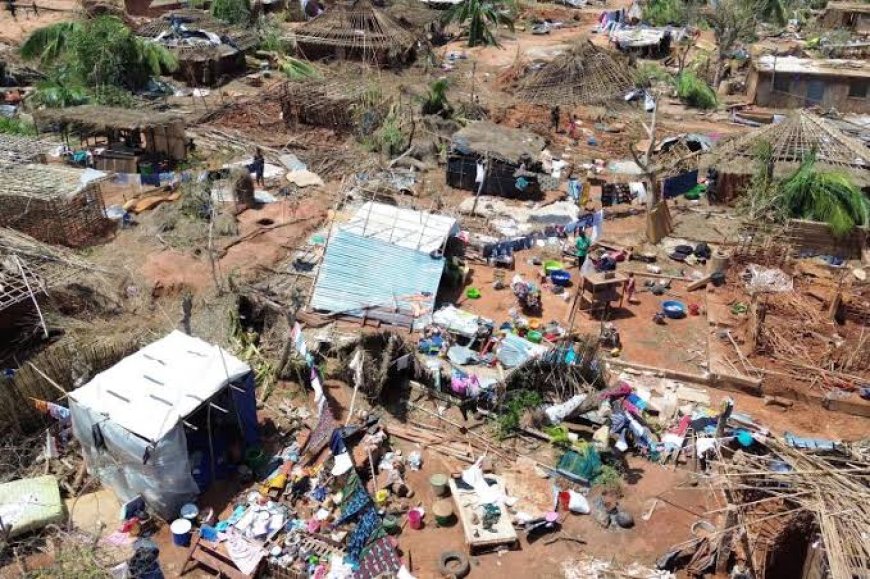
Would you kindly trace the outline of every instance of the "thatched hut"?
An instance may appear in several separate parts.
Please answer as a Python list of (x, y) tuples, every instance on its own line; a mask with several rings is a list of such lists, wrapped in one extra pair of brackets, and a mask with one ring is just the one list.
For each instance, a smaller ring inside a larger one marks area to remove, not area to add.
[(348, 4), (340, 3), (300, 27), (287, 37), (296, 44), (301, 55), (311, 60), (334, 58), (340, 60), (357, 60), (381, 66), (391, 66), (410, 62), (415, 57), (418, 34), (367, 0), (354, 0)]
[(59, 165), (0, 165), (0, 172), (4, 177), (0, 182), (0, 226), (13, 228), (46, 243), (77, 247), (87, 245), (109, 232), (114, 224), (105, 216), (105, 208), (100, 183), (107, 175), (96, 176), (83, 170)]
[(377, 125), (388, 107), (390, 100), (383, 97), (367, 83), (355, 81), (352, 76), (330, 79), (322, 79), (314, 78), (299, 82), (288, 82), (283, 85), (281, 92), (282, 117), (288, 128), (294, 129), (300, 124), (310, 126), (326, 128), (341, 132), (353, 132), (368, 118), (369, 129)]
[(552, 106), (603, 105), (608, 103), (623, 102), (622, 97), (635, 86), (627, 61), (603, 49), (597, 47), (587, 40), (577, 44), (569, 50), (537, 69), (530, 72), (519, 81), (514, 94), (518, 99), (538, 104)]
[(762, 127), (728, 141), (715, 148), (712, 153), (703, 157), (701, 161), (702, 167), (714, 168), (720, 174), (716, 185), (718, 201), (727, 201), (734, 198), (742, 192), (757, 169), (756, 152), (763, 142), (771, 146), (774, 176), (782, 177), (794, 172), (809, 153), (816, 152), (817, 169), (846, 173), (858, 187), (870, 188), (870, 152), (858, 141), (846, 135), (828, 120), (803, 110), (795, 112), (782, 122)]
[(58, 147), (60, 143), (33, 138), (33, 137), (0, 133), (0, 163), (15, 164), (40, 163), (45, 163), (52, 151)]
[(176, 113), (139, 109), (128, 109), (90, 105), (58, 109), (43, 109), (35, 114), (37, 125), (42, 132), (56, 131), (62, 133), (68, 142), (70, 135), (77, 135), (82, 144), (101, 148), (93, 156), (95, 169), (123, 173), (138, 173), (143, 163), (155, 164), (164, 161), (180, 161), (186, 158), (188, 140), (185, 131), (185, 121)]
[(139, 35), (150, 39), (169, 49), (178, 58), (179, 68), (173, 73), (173, 77), (191, 86), (219, 86), (234, 76), (242, 74), (246, 71), (245, 53), (255, 48), (259, 41), (256, 32), (231, 26), (212, 17), (208, 12), (201, 10), (178, 10), (150, 22), (138, 30)]
[[(485, 121), (480, 121), (468, 125), (453, 135), (448, 157), (446, 177), (447, 184), (455, 188), (478, 192), (481, 177), (483, 181), (481, 193), (489, 195), (498, 195), (511, 198), (535, 199), (541, 196), (541, 189), (538, 177), (541, 168), (540, 155), (545, 145), (544, 139), (532, 133), (495, 124)], [(478, 164), (482, 167), (479, 173)]]
[[(20, 319), (31, 311), (41, 297), (50, 289), (66, 282), (76, 275), (93, 269), (92, 265), (79, 258), (71, 251), (49, 245), (17, 231), (4, 227), (0, 227), (0, 344), (11, 345)], [(6, 353), (0, 348), (0, 359)]]

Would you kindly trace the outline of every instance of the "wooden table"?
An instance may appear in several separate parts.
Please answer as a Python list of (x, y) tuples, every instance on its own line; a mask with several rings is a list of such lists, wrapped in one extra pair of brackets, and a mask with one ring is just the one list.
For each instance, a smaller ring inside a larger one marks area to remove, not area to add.
[[(465, 541), (469, 554), (473, 554), (478, 549), (484, 549), (506, 544), (512, 547), (518, 545), (518, 537), (512, 523), (511, 516), (504, 504), (498, 503), (501, 515), (498, 521), (491, 530), (484, 529), (480, 521), (483, 514), (483, 509), (479, 502), (477, 495), (473, 490), (464, 490), (457, 485), (458, 478), (449, 477), (448, 484), (458, 512), (458, 517), (463, 529)], [(495, 485), (501, 493), (505, 493), (504, 481), (500, 477), (486, 473), (485, 478), (495, 482)]]
[[(589, 310), (590, 314), (596, 310), (605, 308), (610, 302), (619, 300), (619, 308), (622, 307), (625, 294), (625, 288), (629, 280), (628, 276), (617, 272), (595, 272), (581, 277), (579, 292), (579, 310)], [(609, 273), (614, 275), (609, 278), (604, 277)]]

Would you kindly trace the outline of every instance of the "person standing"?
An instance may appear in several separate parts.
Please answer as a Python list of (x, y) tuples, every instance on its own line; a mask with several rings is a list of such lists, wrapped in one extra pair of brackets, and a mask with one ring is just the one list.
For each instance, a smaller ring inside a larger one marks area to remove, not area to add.
[(578, 230), (577, 237), (575, 241), (575, 254), (577, 258), (577, 263), (578, 267), (581, 267), (587, 256), (590, 246), (590, 240), (585, 236), (585, 232), (582, 228)]
[(255, 184), (262, 187), (265, 186), (264, 179), (265, 161), (261, 150), (258, 146), (254, 155), (253, 166), (255, 177)]

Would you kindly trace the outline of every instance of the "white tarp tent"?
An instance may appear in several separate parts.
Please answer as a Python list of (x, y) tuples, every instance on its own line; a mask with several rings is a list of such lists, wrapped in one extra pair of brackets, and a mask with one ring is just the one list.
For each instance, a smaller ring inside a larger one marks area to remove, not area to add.
[[(251, 372), (249, 366), (220, 348), (178, 331), (173, 332), (122, 360), (69, 395), (74, 435), (81, 442), (89, 469), (126, 501), (140, 494), (149, 505), (165, 516), (175, 516), (179, 505), (198, 494), (199, 489), (191, 473), (184, 421), (232, 383), (239, 381)], [(240, 422), (249, 421), (251, 415), (243, 416), (238, 404), (233, 405)], [(245, 388), (236, 386), (246, 396)], [(254, 384), (249, 383), (251, 397)]]

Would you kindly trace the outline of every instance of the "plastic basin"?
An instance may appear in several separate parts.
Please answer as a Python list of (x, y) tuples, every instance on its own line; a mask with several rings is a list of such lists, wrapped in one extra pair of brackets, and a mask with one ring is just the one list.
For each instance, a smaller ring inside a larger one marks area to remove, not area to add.
[(550, 278), (553, 284), (558, 286), (565, 287), (570, 284), (571, 280), (571, 274), (567, 271), (560, 269), (554, 270), (549, 273)]
[(548, 260), (543, 263), (543, 267), (545, 274), (550, 274), (554, 271), (559, 270), (564, 270), (564, 264), (557, 260)]
[(686, 306), (682, 302), (674, 300), (667, 300), (662, 303), (662, 310), (665, 316), (672, 319), (678, 319), (686, 316)]

